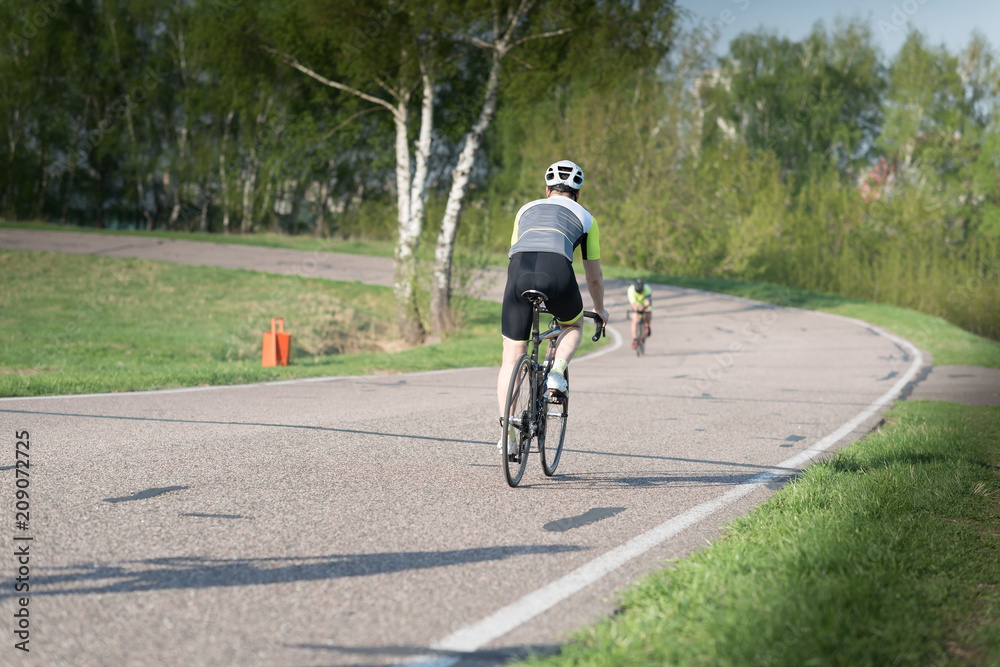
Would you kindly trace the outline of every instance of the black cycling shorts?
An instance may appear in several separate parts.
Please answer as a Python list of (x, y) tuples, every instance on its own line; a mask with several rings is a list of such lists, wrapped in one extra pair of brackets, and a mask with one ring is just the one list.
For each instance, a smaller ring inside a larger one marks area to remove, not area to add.
[(532, 303), (521, 297), (521, 293), (531, 288), (548, 295), (547, 308), (560, 323), (572, 323), (583, 314), (583, 303), (576, 277), (572, 269), (572, 262), (561, 254), (544, 252), (521, 252), (513, 255), (509, 261), (507, 282), (502, 303), (502, 333), (506, 338), (516, 341), (527, 341), (530, 336), (532, 320)]

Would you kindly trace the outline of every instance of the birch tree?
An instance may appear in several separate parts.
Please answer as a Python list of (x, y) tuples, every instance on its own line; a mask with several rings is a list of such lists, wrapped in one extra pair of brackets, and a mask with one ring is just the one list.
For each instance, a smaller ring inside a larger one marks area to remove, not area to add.
[[(366, 104), (356, 115), (382, 109), (390, 115), (395, 133), (395, 185), (397, 216), (397, 236), (394, 255), (394, 288), (397, 324), (401, 337), (410, 345), (421, 343), (425, 336), (417, 301), (417, 249), (423, 225), (427, 172), (433, 129), (435, 57), (437, 42), (426, 27), (432, 22), (436, 6), (405, 12), (398, 2), (344, 3), (320, 3), (307, 0), (290, 9), (285, 21), (298, 22), (291, 48), (276, 43), (263, 45), (264, 49), (280, 57), (284, 63), (324, 86), (349, 95)], [(419, 128), (411, 156), (411, 108), (416, 94), (419, 100)], [(337, 65), (315, 66), (294, 51), (331, 57)], [(339, 52), (330, 53), (331, 45), (323, 39), (340, 44)], [(318, 26), (326, 32), (320, 37), (313, 31)], [(323, 70), (334, 70), (329, 77)]]
[[(480, 5), (472, 5), (462, 18), (466, 23), (456, 29), (455, 37), (489, 53), (489, 70), (484, 80), (480, 110), (462, 140), (462, 147), (451, 175), (451, 185), (437, 240), (431, 291), (431, 321), (436, 332), (446, 333), (455, 327), (451, 306), (454, 247), (472, 170), (486, 133), (495, 117), (501, 90), (501, 76), (505, 59), (513, 60), (517, 69), (530, 72), (535, 90), (546, 87), (566, 76), (592, 68), (598, 70), (617, 69), (619, 59), (640, 65), (661, 59), (668, 48), (673, 1), (656, 3), (608, 2), (581, 0), (571, 3), (540, 0), (491, 0), (489, 11)], [(584, 35), (575, 43), (571, 40), (574, 34)]]
[(455, 328), (450, 305), (454, 248), (460, 216), (469, 182), (469, 177), (484, 136), (495, 115), (500, 83), (501, 68), (504, 58), (512, 48), (529, 39), (539, 39), (569, 32), (569, 27), (518, 39), (535, 0), (520, 0), (518, 4), (505, 10), (497, 3), (493, 3), (491, 34), (485, 39), (473, 35), (467, 38), (475, 45), (491, 52), (490, 67), (483, 93), (482, 105), (476, 120), (463, 137), (462, 148), (452, 174), (451, 186), (436, 245), (430, 309), (432, 325), (437, 332), (444, 333)]

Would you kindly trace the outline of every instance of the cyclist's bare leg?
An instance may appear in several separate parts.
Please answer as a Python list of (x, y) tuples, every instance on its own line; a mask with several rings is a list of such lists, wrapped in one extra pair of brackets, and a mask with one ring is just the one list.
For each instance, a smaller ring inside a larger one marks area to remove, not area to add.
[(516, 341), (503, 337), (503, 341), (502, 364), (498, 375), (497, 384), (497, 397), (499, 409), (497, 413), (503, 417), (506, 400), (506, 395), (510, 381), (510, 377), (516, 363), (520, 356), (526, 352), (526, 342)]
[(633, 309), (631, 316), (631, 327), (633, 340), (636, 340), (638, 337), (637, 333), (638, 329), (639, 315), (638, 311)]
[(582, 316), (574, 322), (569, 324), (560, 324), (562, 331), (556, 341), (556, 346), (555, 358), (563, 360), (568, 364), (577, 350), (582, 340), (582, 324), (584, 320)]

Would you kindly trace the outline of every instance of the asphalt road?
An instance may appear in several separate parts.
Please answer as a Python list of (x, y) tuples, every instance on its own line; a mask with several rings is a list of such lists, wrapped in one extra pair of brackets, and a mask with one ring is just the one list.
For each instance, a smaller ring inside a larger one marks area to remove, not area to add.
[[(573, 362), (567, 447), (556, 478), (545, 479), (535, 458), (518, 489), (507, 488), (498, 466), (494, 368), (371, 377), (326, 378), (255, 385), (125, 394), (0, 400), (5, 541), (0, 596), (0, 663), (32, 665), (280, 665), (493, 664), (528, 647), (544, 650), (566, 639), (570, 631), (614, 611), (616, 591), (639, 575), (705, 544), (727, 519), (745, 512), (808, 462), (865, 434), (923, 365), (922, 353), (909, 344), (862, 322), (657, 284), (654, 330), (643, 359), (621, 344)], [(49, 240), (50, 249), (254, 268), (332, 277), (388, 283), (388, 261), (323, 254), (308, 261), (296, 251), (61, 233)], [(20, 566), (13, 551), (30, 548), (30, 654), (14, 649), (19, 596), (12, 586)], [(14, 524), (17, 432), (30, 442), (30, 525), (25, 531)], [(625, 335), (623, 286), (614, 282), (610, 308)], [(27, 235), (6, 230), (0, 248), (25, 247)]]

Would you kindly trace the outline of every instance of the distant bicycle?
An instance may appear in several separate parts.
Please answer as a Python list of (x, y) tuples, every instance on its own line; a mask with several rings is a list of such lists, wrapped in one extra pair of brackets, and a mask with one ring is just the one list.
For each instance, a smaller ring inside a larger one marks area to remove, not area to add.
[(649, 326), (649, 317), (652, 309), (644, 308), (637, 311), (629, 311), (629, 315), (636, 313), (639, 315), (640, 319), (636, 329), (636, 335), (633, 346), (636, 352), (637, 356), (641, 357), (644, 353), (644, 345), (650, 331)]
[[(506, 483), (515, 488), (523, 476), (533, 439), (540, 455), (543, 471), (546, 476), (553, 476), (558, 465), (564, 441), (568, 414), (568, 396), (561, 393), (546, 391), (546, 379), (552, 367), (556, 348), (555, 341), (562, 330), (554, 316), (547, 330), (540, 333), (539, 315), (548, 313), (545, 304), (548, 298), (544, 293), (534, 290), (527, 290), (520, 295), (533, 304), (530, 354), (523, 354), (516, 362), (507, 391), (502, 432), (501, 465)], [(604, 327), (599, 315), (591, 311), (585, 311), (583, 316), (595, 320), (597, 328), (592, 340), (596, 343), (604, 333)], [(543, 361), (538, 363), (539, 347), (543, 340), (550, 341)], [(517, 442), (508, 442), (512, 431)], [(565, 376), (569, 381), (568, 370)]]
[(652, 289), (642, 278), (638, 278), (627, 288), (627, 299), (631, 309), (628, 315), (632, 322), (633, 348), (638, 356), (643, 356), (645, 340), (650, 336), (652, 300)]

